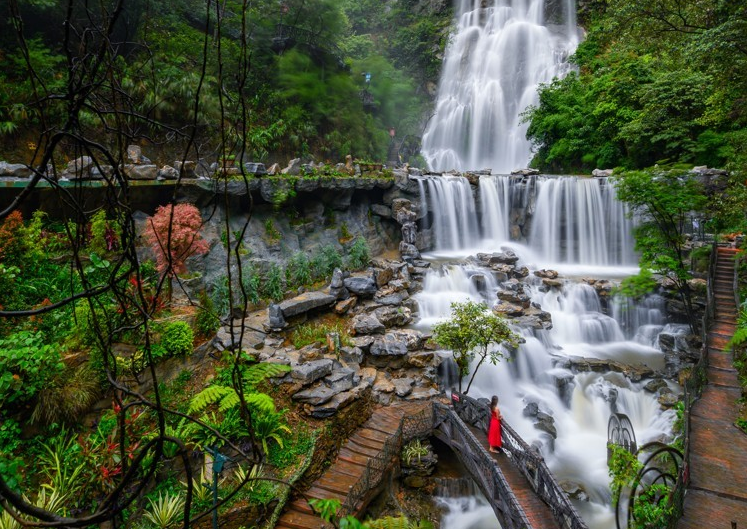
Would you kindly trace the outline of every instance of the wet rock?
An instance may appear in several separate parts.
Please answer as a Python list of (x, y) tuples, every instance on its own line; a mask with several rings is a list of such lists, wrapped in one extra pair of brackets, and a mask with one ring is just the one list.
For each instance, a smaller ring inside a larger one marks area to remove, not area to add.
[(651, 380), (643, 386), (645, 390), (651, 393), (656, 393), (660, 390), (664, 388), (668, 388), (668, 387), (665, 381), (660, 379), (655, 380)]
[(562, 280), (545, 278), (542, 281), (543, 285), (549, 288), (562, 288), (563, 284)]
[(282, 170), (281, 173), (284, 174), (298, 176), (301, 172), (302, 162), (301, 158), (291, 159), (287, 167)]
[(152, 164), (138, 165), (129, 164), (124, 166), (124, 172), (127, 177), (132, 180), (156, 180), (158, 176), (158, 167)]
[(535, 402), (529, 402), (525, 407), (523, 411), (523, 415), (527, 417), (535, 417), (538, 415), (539, 411), (539, 405)]
[(333, 360), (329, 359), (321, 359), (310, 362), (293, 366), (292, 370), (290, 374), (293, 379), (302, 382), (304, 385), (308, 385), (332, 373)]
[(556, 279), (559, 275), (557, 271), (553, 270), (542, 269), (534, 272), (534, 275), (541, 278), (546, 279)]
[(318, 308), (331, 306), (336, 300), (334, 296), (318, 291), (314, 291), (304, 293), (292, 298), (279, 303), (280, 308), (284, 317), (288, 318), (299, 315)]
[(170, 180), (174, 180), (178, 179), (179, 175), (179, 171), (173, 167), (168, 165), (164, 165), (161, 169), (158, 170), (157, 177), (159, 179)]
[(345, 314), (352, 309), (356, 305), (357, 301), (357, 297), (352, 296), (347, 299), (340, 301), (334, 306), (333, 311), (337, 314), (341, 315)]
[(394, 286), (390, 285), (376, 292), (374, 299), (377, 303), (384, 305), (399, 306), (407, 299), (410, 297), (407, 291), (408, 290), (400, 289)]
[(320, 405), (315, 406), (307, 411), (310, 416), (317, 419), (326, 419), (336, 414), (340, 410), (350, 404), (358, 398), (358, 393), (354, 390), (340, 393), (334, 396), (328, 401)]
[(525, 309), (520, 305), (515, 305), (504, 301), (500, 301), (495, 305), (493, 307), (493, 311), (503, 316), (514, 317), (523, 315)]
[(372, 204), (370, 207), (372, 213), (381, 217), (386, 218), (392, 218), (392, 212), (391, 208), (385, 205), (379, 204)]
[(412, 393), (412, 387), (415, 381), (411, 378), (401, 378), (399, 379), (393, 379), (392, 382), (395, 388), (395, 392), (398, 397), (405, 397)]
[(402, 356), (406, 355), (408, 351), (414, 351), (421, 348), (425, 340), (424, 335), (419, 331), (412, 329), (400, 329), (402, 330), (391, 331), (387, 332), (384, 336), (375, 340), (370, 348), (370, 354), (374, 356)]
[[(352, 339), (354, 346), (361, 349), (365, 354), (369, 351), (371, 346), (375, 340), (375, 337), (371, 336), (354, 336)], [(384, 332), (385, 328), (380, 331)]]
[(337, 299), (347, 299), (349, 295), (349, 291), (345, 288), (344, 283), (344, 275), (342, 270), (338, 268), (334, 269), (332, 277), (329, 290), (330, 294)]
[(585, 490), (581, 484), (567, 480), (563, 480), (558, 483), (562, 490), (566, 492), (571, 499), (575, 500), (588, 502), (589, 498), (588, 494)]
[(324, 355), (327, 351), (326, 347), (323, 347), (320, 343), (316, 343), (305, 346), (299, 350), (298, 362), (303, 364), (304, 363), (308, 363), (317, 360), (322, 359)]
[(395, 307), (388, 306), (384, 307), (381, 307), (375, 310), (374, 313), (377, 319), (386, 327), (402, 327), (412, 322), (412, 317), (410, 309), (403, 307)]
[(677, 396), (672, 393), (662, 393), (657, 399), (658, 402), (663, 408), (668, 409), (673, 407), (677, 404), (679, 400)]
[(539, 170), (531, 168), (519, 168), (521, 169), (516, 169), (512, 171), (511, 172), (512, 175), (525, 176), (536, 175), (540, 174)]
[(343, 346), (340, 350), (340, 357), (344, 362), (349, 363), (359, 364), (363, 362), (364, 354), (363, 350), (357, 347), (349, 347)]
[(5, 177), (26, 178), (30, 177), (34, 173), (31, 169), (24, 164), (16, 164), (8, 163), (4, 161), (0, 161), (0, 177)]
[(597, 177), (608, 177), (612, 176), (614, 170), (612, 169), (597, 169), (599, 168), (592, 170), (592, 176)]
[(359, 274), (343, 279), (344, 287), (354, 294), (362, 296), (373, 296), (377, 291), (376, 282), (371, 271), (364, 274)]
[(323, 378), (323, 383), (332, 389), (338, 392), (346, 391), (352, 388), (354, 384), (353, 382), (355, 371), (349, 368), (343, 368), (337, 370), (333, 373)]
[(401, 257), (405, 260), (411, 260), (420, 259), (421, 255), (419, 251), (415, 245), (401, 241), (399, 246), (399, 250)]
[(432, 365), (435, 357), (434, 351), (416, 351), (408, 354), (406, 362), (407, 365), (412, 367), (419, 368), (424, 368)]
[(546, 413), (539, 411), (536, 416), (537, 421), (534, 425), (535, 428), (541, 431), (548, 433), (553, 439), (557, 439), (557, 432), (556, 428), (554, 424), (554, 418)]
[(287, 323), (283, 316), (283, 312), (279, 304), (273, 303), (268, 308), (268, 325), (270, 329), (276, 330), (280, 330), (286, 327)]
[(527, 277), (529, 274), (529, 270), (526, 266), (522, 266), (524, 267), (514, 269), (512, 272), (513, 277), (518, 279), (522, 279)]
[(354, 317), (351, 323), (351, 326), (354, 333), (358, 335), (377, 334), (384, 333), (386, 329), (385, 325), (380, 322), (374, 314), (361, 314)]
[(523, 288), (522, 291), (514, 292), (516, 291), (499, 291), (497, 295), (499, 300), (503, 301), (509, 304), (517, 305), (525, 309), (530, 308), (530, 297), (523, 293)]

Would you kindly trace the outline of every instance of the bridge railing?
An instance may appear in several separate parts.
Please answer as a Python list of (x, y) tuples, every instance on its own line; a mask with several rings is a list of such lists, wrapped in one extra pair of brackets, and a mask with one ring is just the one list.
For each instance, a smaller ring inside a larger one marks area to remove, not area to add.
[(487, 452), (480, 442), (451, 407), (438, 403), (434, 403), (434, 420), (433, 427), (446, 438), (460, 461), (465, 467), (470, 476), (476, 481), (500, 519), (503, 529), (523, 529), (531, 525), (498, 465)]
[[(536, 448), (529, 446), (504, 419), (501, 423), (502, 429), (503, 449), (507, 452), (511, 460), (525, 477), (539, 497), (549, 506), (560, 526), (566, 529), (587, 529), (586, 524), (575, 509), (567, 495), (558, 484), (541, 455)], [(484, 431), (488, 429), (490, 414), (489, 406), (463, 394), (454, 393), (452, 398), (454, 409), (462, 420)]]
[(340, 518), (357, 513), (359, 504), (369, 497), (372, 490), (378, 487), (391, 470), (394, 464), (399, 457), (404, 444), (415, 438), (426, 438), (432, 433), (434, 421), (432, 406), (425, 406), (420, 412), (413, 415), (406, 415), (401, 419), (397, 429), (387, 440), (379, 453), (368, 460), (366, 467), (360, 479), (350, 490), (344, 502), (338, 512)]

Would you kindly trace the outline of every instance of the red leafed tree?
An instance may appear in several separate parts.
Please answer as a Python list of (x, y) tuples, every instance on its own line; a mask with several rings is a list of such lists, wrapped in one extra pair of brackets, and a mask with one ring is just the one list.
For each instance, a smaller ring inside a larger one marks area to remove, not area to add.
[(200, 235), (199, 231), (202, 225), (202, 220), (198, 209), (192, 204), (185, 203), (181, 204), (161, 206), (157, 208), (155, 214), (148, 221), (145, 237), (157, 256), (157, 268), (162, 274), (167, 273), (172, 276), (186, 271), (185, 262), (188, 257), (194, 254), (205, 254), (208, 250), (208, 244)]

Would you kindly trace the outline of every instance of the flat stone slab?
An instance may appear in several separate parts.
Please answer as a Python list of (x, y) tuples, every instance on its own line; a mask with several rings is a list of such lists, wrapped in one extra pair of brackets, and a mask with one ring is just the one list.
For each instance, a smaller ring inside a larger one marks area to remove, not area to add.
[(333, 360), (329, 359), (321, 359), (294, 366), (290, 376), (294, 379), (300, 381), (306, 385), (310, 384), (332, 373), (333, 365)]
[(329, 307), (337, 301), (335, 297), (320, 291), (313, 291), (301, 294), (293, 298), (284, 301), (279, 304), (284, 317), (289, 317), (296, 316), (321, 307)]

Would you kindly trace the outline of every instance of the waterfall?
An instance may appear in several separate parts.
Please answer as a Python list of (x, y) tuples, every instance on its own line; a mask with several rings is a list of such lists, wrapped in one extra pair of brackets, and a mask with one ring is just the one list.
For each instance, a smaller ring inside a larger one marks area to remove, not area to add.
[(527, 125), (521, 123), (521, 114), (529, 105), (537, 103), (537, 86), (564, 75), (570, 68), (567, 60), (578, 44), (579, 34), (576, 25), (574, 0), (547, 2), (543, 0), (458, 0), (456, 14), (456, 32), (447, 48), (437, 98), (435, 115), (430, 121), (423, 137), (423, 154), (430, 168), (439, 171), (454, 169), (461, 170), (491, 168), (498, 173), (506, 173), (518, 167), (525, 167), (531, 159), (530, 145), (525, 136)]
[(527, 262), (541, 262), (544, 266), (567, 265), (636, 267), (637, 257), (633, 249), (633, 220), (628, 218), (626, 206), (617, 199), (615, 188), (607, 178), (562, 177), (540, 176), (526, 177), (496, 176), (480, 176), (479, 185), (479, 210), (472, 194), (469, 182), (462, 177), (428, 177), (420, 180), (421, 200), (433, 214), (432, 226), (436, 252), (441, 253), (461, 252), (468, 253), (497, 251), (504, 245), (519, 246), (524, 243), (527, 247), (521, 253)]

